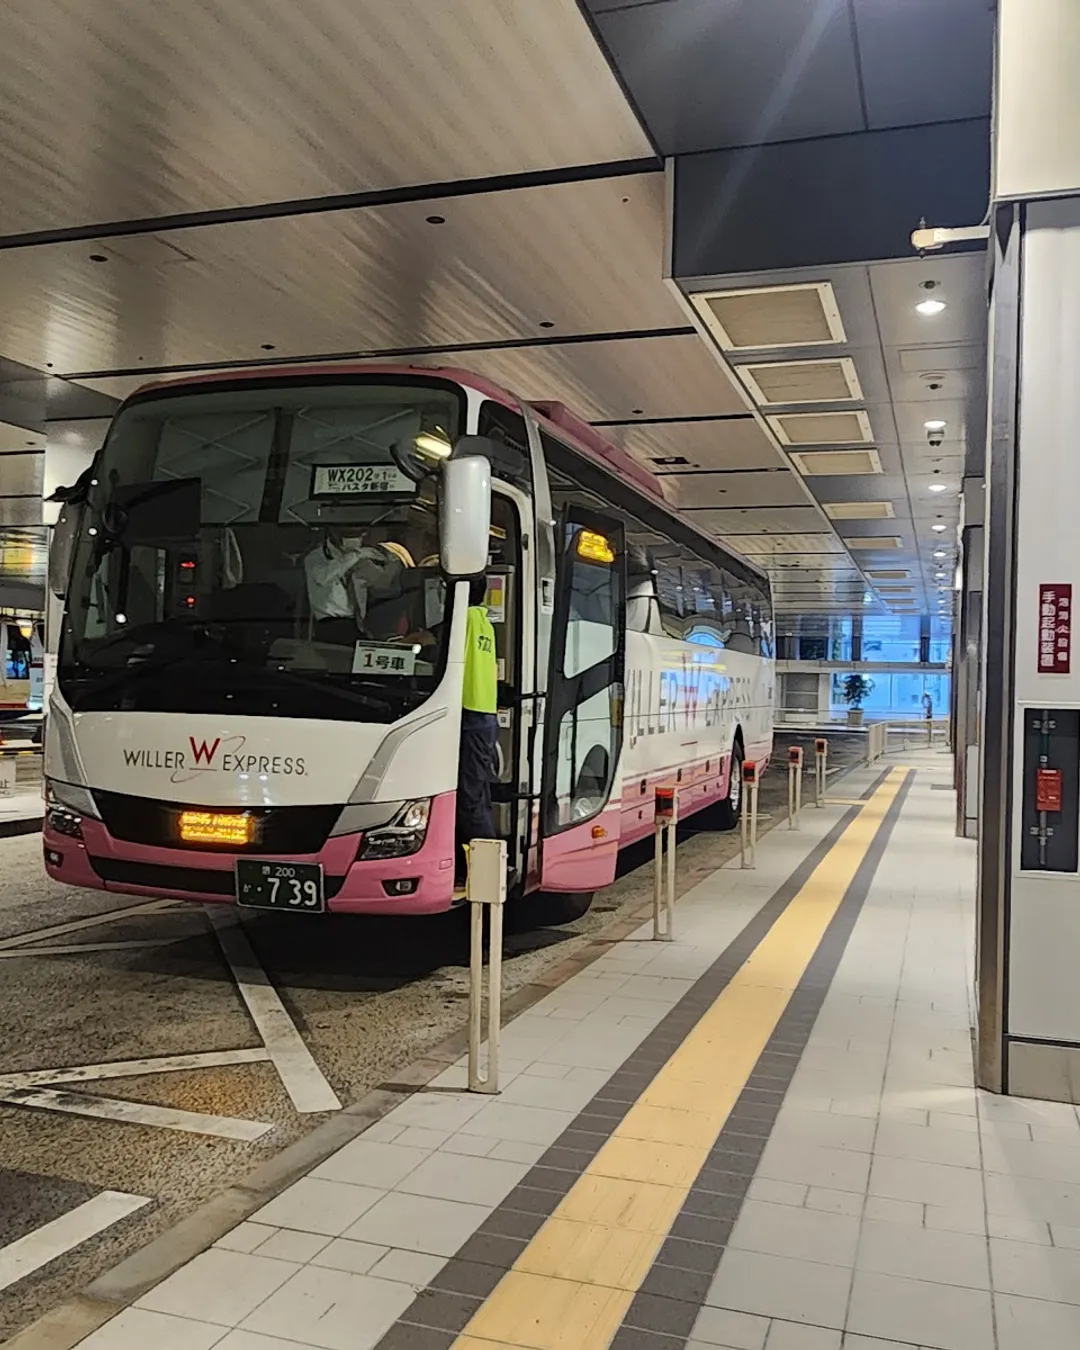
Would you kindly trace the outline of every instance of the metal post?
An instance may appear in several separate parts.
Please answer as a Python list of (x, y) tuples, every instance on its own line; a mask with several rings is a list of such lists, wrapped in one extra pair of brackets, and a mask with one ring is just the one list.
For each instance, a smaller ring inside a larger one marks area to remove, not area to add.
[(654, 822), (655, 844), (653, 909), (653, 941), (672, 941), (675, 897), (675, 870), (677, 811), (677, 795), (672, 787), (661, 787), (656, 790), (654, 805)]
[(799, 811), (801, 804), (801, 784), (803, 757), (803, 752), (801, 746), (790, 746), (789, 751), (788, 801), (788, 815), (789, 829), (799, 829), (798, 821)]
[(827, 749), (828, 743), (826, 738), (817, 738), (815, 742), (815, 807), (819, 808), (823, 807), (825, 803), (827, 772)]
[(758, 779), (756, 762), (745, 760), (742, 766), (743, 784), (743, 798), (741, 816), (741, 867), (752, 868), (756, 866), (756, 846), (758, 815), (757, 801)]
[[(470, 908), (470, 987), (468, 1061), (468, 1089), (473, 1092), (498, 1093), (503, 938), (503, 918), (506, 893), (507, 849), (505, 840), (475, 840), (470, 843), (467, 891)], [(487, 1072), (481, 1070), (480, 1056), (483, 1031), (483, 933), (485, 908), (490, 913), (489, 938), (487, 1017)]]

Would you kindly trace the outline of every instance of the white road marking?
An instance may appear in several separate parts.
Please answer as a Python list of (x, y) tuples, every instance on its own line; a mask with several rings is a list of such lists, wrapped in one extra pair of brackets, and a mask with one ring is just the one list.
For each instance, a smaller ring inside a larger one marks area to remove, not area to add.
[(0, 939), (0, 951), (27, 946), (46, 939), (109, 924), (131, 916), (162, 912), (169, 909), (179, 909), (179, 902), (162, 899), (86, 917), (66, 923), (55, 925), (5, 938)]
[(110, 1079), (231, 1066), (269, 1061), (272, 1057), (265, 1046), (255, 1048), (227, 1051), (206, 1052), (90, 1065), (17, 1072), (0, 1076), (0, 1093), (31, 1087), (79, 1083)]
[(269, 1123), (206, 1114), (175, 1108), (164, 1107), (144, 1102), (101, 1097), (47, 1088), (29, 1088), (0, 1094), (0, 1101), (16, 1106), (37, 1108), (56, 1112), (175, 1130), (182, 1132), (250, 1142), (257, 1140), (274, 1127)]
[(207, 909), (209, 918), (249, 1013), (288, 1094), (299, 1114), (341, 1110), (341, 1103), (305, 1044), (276, 991), (270, 983), (247, 938), (233, 916), (222, 914), (215, 907)]
[(181, 934), (168, 937), (97, 943), (56, 945), (37, 948), (6, 950), (0, 950), (0, 959), (31, 959), (37, 957), (76, 955), (132, 949), (163, 946), (188, 940), (188, 935)]
[(67, 1213), (0, 1249), (0, 1291), (7, 1288), (104, 1231), (122, 1219), (152, 1203), (149, 1198), (115, 1191), (105, 1191)]

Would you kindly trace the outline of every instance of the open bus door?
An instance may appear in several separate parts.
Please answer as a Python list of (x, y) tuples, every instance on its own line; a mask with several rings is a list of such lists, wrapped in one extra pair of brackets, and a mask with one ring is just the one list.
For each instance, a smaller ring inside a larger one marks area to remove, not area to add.
[(613, 881), (619, 844), (619, 803), (612, 803), (622, 748), (625, 660), (626, 565), (624, 528), (620, 522), (570, 505), (561, 513), (556, 534), (557, 568), (544, 727), (539, 830), (539, 886), (543, 892), (593, 892)]

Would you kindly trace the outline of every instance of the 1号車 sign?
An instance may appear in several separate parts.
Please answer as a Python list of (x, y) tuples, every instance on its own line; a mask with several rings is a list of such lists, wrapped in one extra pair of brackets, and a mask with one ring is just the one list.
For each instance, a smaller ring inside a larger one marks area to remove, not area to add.
[(1041, 584), (1040, 588), (1039, 607), (1038, 673), (1070, 674), (1071, 665), (1071, 612), (1072, 584)]

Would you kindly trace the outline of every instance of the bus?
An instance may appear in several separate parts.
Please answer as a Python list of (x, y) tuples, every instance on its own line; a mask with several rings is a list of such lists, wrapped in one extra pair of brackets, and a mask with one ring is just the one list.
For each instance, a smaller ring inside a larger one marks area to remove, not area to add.
[(28, 713), (41, 713), (43, 704), (44, 625), (39, 615), (0, 614), (0, 723), (22, 718)]
[(79, 887), (309, 913), (431, 914), (462, 902), (455, 876), (455, 796), (469, 578), (485, 575), (497, 646), (499, 739), (492, 787), (497, 833), (507, 841), (509, 901), (527, 896), (537, 923), (566, 923), (586, 913), (594, 894), (614, 880), (618, 851), (653, 832), (655, 788), (675, 787), (680, 815), (723, 830), (739, 821), (742, 759), (769, 762), (775, 688), (769, 578), (702, 532), (666, 502), (658, 479), (560, 404), (528, 403), (465, 371), (382, 364), (225, 373), (147, 386), (120, 406), (97, 458), (64, 500), (50, 553), (50, 590), (62, 614), (46, 728), (44, 862), (50, 877)]

